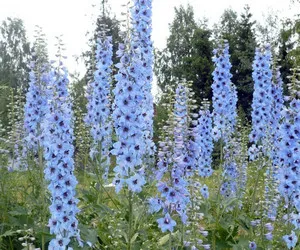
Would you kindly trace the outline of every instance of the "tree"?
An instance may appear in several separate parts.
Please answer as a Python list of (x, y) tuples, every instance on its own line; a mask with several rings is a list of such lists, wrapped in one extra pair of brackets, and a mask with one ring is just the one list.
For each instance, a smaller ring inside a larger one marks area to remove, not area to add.
[(254, 30), (255, 21), (251, 21), (252, 17), (249, 6), (245, 6), (244, 11), (241, 15), (241, 20), (239, 21), (237, 33), (238, 38), (237, 41), (236, 54), (237, 52), (237, 60), (232, 70), (237, 73), (234, 74), (232, 80), (236, 85), (238, 91), (238, 95), (239, 105), (241, 105), (249, 118), (252, 100), (253, 92), (252, 68), (252, 64), (254, 59), (255, 52), (255, 48), (257, 47)]
[(281, 76), (283, 80), (284, 84), (283, 85), (284, 89), (284, 93), (287, 94), (287, 85), (290, 81), (287, 77), (291, 74), (290, 69), (293, 68), (293, 62), (289, 56), (289, 52), (293, 49), (294, 45), (294, 43), (291, 38), (292, 38), (292, 23), (290, 20), (286, 20), (282, 22), (282, 26), (280, 30), (278, 41), (278, 52), (277, 57), (279, 61)]
[(9, 96), (16, 94), (18, 88), (22, 88), (23, 92), (25, 90), (28, 84), (28, 72), (29, 70), (27, 66), (28, 60), (30, 56), (30, 46), (27, 40), (26, 35), (26, 31), (22, 20), (17, 18), (8, 18), (3, 21), (0, 27), (0, 96), (1, 103), (0, 108), (0, 121), (6, 129), (8, 122), (8, 111), (7, 107), (10, 101)]
[(237, 12), (236, 12), (231, 9), (226, 9), (222, 15), (220, 19), (220, 20), (219, 24), (214, 25), (214, 36), (216, 40), (224, 39), (227, 40), (231, 47), (232, 47), (232, 45), (236, 43), (237, 36), (238, 22), (238, 16)]
[(26, 37), (26, 31), (22, 20), (17, 18), (8, 18), (3, 21), (0, 27), (0, 85), (3, 85), (11, 87), (15, 89), (18, 87), (26, 87), (27, 81), (28, 75), (27, 77), (28, 69), (27, 65), (30, 52), (30, 45)]
[(194, 11), (191, 5), (188, 5), (186, 9), (182, 6), (175, 8), (175, 16), (173, 21), (170, 25), (170, 35), (167, 40), (167, 47), (161, 51), (156, 51), (155, 66), (155, 70), (154, 70), (158, 80), (158, 85), (164, 93), (169, 85), (175, 90), (177, 81), (181, 80), (192, 81), (192, 87), (196, 95), (195, 97), (199, 104), (202, 99), (210, 96), (210, 86), (212, 82), (211, 72), (213, 68), (213, 64), (211, 60), (212, 54), (212, 42), (210, 41), (211, 31), (207, 28), (206, 24), (197, 24), (194, 18)]

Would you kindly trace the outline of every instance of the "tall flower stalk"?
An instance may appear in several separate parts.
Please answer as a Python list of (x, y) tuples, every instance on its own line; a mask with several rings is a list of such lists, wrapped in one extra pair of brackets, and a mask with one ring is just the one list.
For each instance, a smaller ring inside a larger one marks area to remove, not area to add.
[(73, 158), (74, 154), (73, 137), (73, 119), (70, 100), (67, 87), (69, 82), (67, 69), (62, 62), (61, 50), (62, 44), (59, 40), (59, 56), (57, 64), (49, 73), (48, 92), (49, 101), (48, 106), (48, 111), (44, 121), (43, 127), (45, 136), (44, 145), (44, 157), (46, 162), (45, 177), (49, 184), (48, 188), (51, 194), (51, 204), (49, 208), (51, 215), (48, 225), (50, 229), (50, 233), (55, 235), (55, 238), (50, 241), (49, 249), (54, 250), (65, 250), (69, 244), (72, 237), (79, 239), (78, 221), (75, 215), (80, 211), (77, 207), (78, 201), (75, 190), (77, 183), (76, 177), (74, 175), (74, 162)]
[(277, 211), (278, 198), (277, 186), (278, 188), (277, 169), (278, 159), (279, 123), (281, 118), (280, 114), (283, 106), (282, 89), (282, 82), (279, 70), (274, 63), (273, 68), (273, 73), (271, 68), (272, 64), (272, 59), (271, 48), (268, 44), (262, 48), (257, 48), (253, 65), (253, 70), (254, 90), (252, 108), (252, 130), (250, 134), (250, 140), (253, 144), (249, 150), (250, 160), (259, 159), (257, 175), (252, 200), (252, 213), (254, 214), (256, 200), (257, 188), (260, 182), (261, 176), (263, 176), (262, 181), (265, 187), (263, 200), (261, 197), (261, 206), (259, 209), (261, 219), (259, 220), (260, 226), (260, 235), (262, 244), (265, 248), (265, 238), (271, 245), (273, 225), (272, 224), (276, 217)]
[(213, 123), (214, 138), (217, 142), (220, 138), (226, 143), (229, 139), (234, 130), (236, 123), (237, 112), (236, 111), (237, 99), (237, 95), (236, 88), (231, 81), (232, 74), (230, 72), (231, 67), (229, 51), (229, 46), (226, 40), (224, 43), (220, 43), (218, 47), (213, 51), (214, 54), (213, 61), (215, 65), (215, 68), (213, 72), (213, 85), (212, 83), (213, 97), (212, 99), (213, 103)]
[(111, 107), (111, 97), (110, 97), (112, 66), (112, 57), (113, 53), (112, 48), (112, 38), (104, 35), (97, 40), (96, 61), (96, 70), (94, 73), (94, 81), (90, 82), (88, 96), (87, 113), (85, 121), (90, 128), (90, 133), (93, 139), (92, 146), (90, 150), (90, 155), (92, 159), (96, 159), (96, 164), (101, 166), (100, 172), (102, 172), (102, 176), (104, 180), (107, 180), (110, 163), (110, 148), (112, 144), (111, 138), (112, 134)]
[(252, 76), (254, 81), (254, 88), (252, 108), (252, 130), (250, 134), (250, 142), (257, 144), (255, 145), (266, 143), (269, 138), (270, 134), (271, 113), (272, 101), (271, 91), (272, 89), (272, 71), (270, 67), (271, 65), (271, 49), (269, 45), (266, 45), (265, 48), (256, 48), (255, 59), (253, 63), (253, 72)]
[(229, 51), (229, 46), (226, 40), (213, 51), (214, 55), (213, 60), (215, 65), (215, 69), (213, 73), (213, 79), (214, 81), (212, 86), (213, 94), (213, 131), (214, 139), (220, 142), (220, 164), (223, 165), (223, 176), (220, 182), (220, 193), (226, 197), (230, 197), (236, 193), (236, 177), (237, 175), (236, 164), (233, 159), (230, 149), (232, 142), (230, 141), (236, 126), (236, 120), (237, 114), (236, 110), (237, 100), (237, 93), (236, 88), (231, 81), (232, 74), (230, 72), (231, 67)]
[[(129, 219), (128, 230), (128, 238), (131, 239), (133, 231), (133, 209), (134, 193), (141, 192), (146, 182), (145, 173), (145, 168), (147, 164), (144, 160), (146, 153), (150, 155), (154, 153), (152, 138), (153, 134), (152, 130), (153, 106), (151, 94), (152, 68), (152, 52), (150, 31), (151, 31), (151, 7), (152, 1), (135, 1), (131, 11), (131, 19), (128, 11), (127, 18), (129, 32), (124, 36), (124, 44), (120, 44), (117, 54), (120, 58), (120, 63), (117, 64), (118, 72), (115, 77), (117, 83), (113, 91), (115, 98), (113, 105), (113, 121), (117, 137), (117, 142), (113, 144), (114, 149), (111, 151), (116, 157), (116, 167), (114, 168), (115, 176), (114, 183), (118, 193), (123, 187), (128, 186)], [(131, 249), (132, 245), (130, 239), (126, 248)], [(129, 27), (129, 20), (132, 20), (132, 27)]]
[(179, 84), (176, 90), (174, 109), (173, 114), (170, 118), (170, 126), (168, 129), (169, 132), (164, 141), (160, 142), (158, 169), (157, 170), (156, 177), (158, 181), (157, 187), (160, 194), (160, 198), (154, 198), (150, 200), (150, 211), (157, 212), (162, 209), (165, 216), (157, 220), (159, 226), (163, 233), (167, 231), (172, 232), (177, 223), (173, 218), (178, 214), (184, 224), (187, 222), (187, 206), (189, 201), (188, 186), (185, 176), (189, 166), (186, 147), (188, 136), (188, 121), (187, 98), (186, 86)]
[[(236, 110), (237, 100), (237, 93), (236, 88), (231, 81), (232, 74), (230, 72), (231, 67), (229, 49), (229, 43), (225, 40), (219, 44), (217, 48), (213, 50), (213, 60), (215, 68), (212, 74), (213, 78), (212, 90), (213, 92), (212, 102), (213, 108), (213, 136), (215, 141), (219, 141), (220, 145), (220, 165), (223, 169), (223, 176), (218, 180), (217, 201), (218, 205), (220, 201), (220, 194), (227, 197), (235, 195), (236, 189), (236, 180), (234, 177), (236, 174), (236, 166), (235, 162), (231, 162), (232, 158), (228, 150), (224, 153), (224, 149), (228, 149), (229, 147), (230, 140), (234, 132), (236, 125), (236, 120), (237, 114)], [(218, 226), (221, 213), (220, 207), (217, 208), (216, 223)], [(212, 247), (216, 250), (216, 233), (214, 230), (213, 234)], [(225, 155), (228, 160), (223, 160)]]
[[(293, 68), (293, 74), (291, 78), (291, 81), (288, 86), (290, 91), (290, 97), (288, 98), (289, 106), (282, 111), (283, 121), (280, 126), (280, 132), (279, 153), (278, 153), (280, 165), (278, 176), (279, 180), (279, 191), (285, 201), (285, 206), (288, 210), (286, 217), (290, 229), (298, 230), (300, 227), (300, 185), (299, 181), (300, 163), (299, 155), (300, 137), (300, 117), (299, 113), (300, 107), (300, 89), (297, 83), (299, 82), (300, 76), (299, 70)], [(288, 248), (293, 249), (297, 243), (298, 239), (293, 230), (291, 230), (291, 234), (287, 233), (283, 238)]]
[(142, 65), (140, 72), (140, 81), (143, 82), (142, 87), (143, 97), (142, 104), (143, 108), (142, 118), (146, 126), (144, 131), (145, 149), (145, 160), (153, 164), (154, 158), (155, 146), (153, 142), (153, 121), (154, 111), (153, 98), (151, 92), (152, 88), (153, 72), (153, 47), (151, 39), (152, 33), (152, 0), (134, 0), (132, 10), (131, 8), (133, 37), (131, 42), (133, 47), (138, 47), (140, 51), (140, 58)]
[(45, 91), (47, 83), (48, 65), (48, 60), (46, 48), (46, 43), (43, 37), (43, 34), (40, 28), (36, 30), (36, 39), (31, 54), (32, 59), (29, 65), (30, 70), (29, 77), (29, 87), (28, 91), (26, 95), (26, 102), (24, 112), (24, 120), (25, 136), (26, 146), (36, 154), (42, 143), (41, 142), (42, 133), (41, 126), (42, 121), (45, 115), (47, 102)]
[(204, 102), (202, 107), (199, 112), (198, 125), (194, 128), (195, 142), (198, 147), (197, 162), (198, 174), (202, 177), (207, 177), (211, 176), (213, 172), (212, 167), (212, 154), (214, 146), (213, 144), (212, 123), (212, 115), (209, 109), (209, 103)]

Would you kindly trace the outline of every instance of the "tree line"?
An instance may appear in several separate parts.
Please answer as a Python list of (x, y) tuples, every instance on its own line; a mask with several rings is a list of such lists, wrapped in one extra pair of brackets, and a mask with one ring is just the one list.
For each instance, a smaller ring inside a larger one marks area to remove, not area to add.
[[(155, 49), (155, 60), (154, 71), (159, 89), (164, 93), (168, 87), (175, 89), (177, 82), (183, 80), (190, 81), (198, 104), (205, 98), (211, 99), (212, 69), (213, 71), (212, 52), (217, 41), (224, 40), (229, 41), (233, 76), (232, 81), (236, 86), (238, 93), (238, 106), (240, 111), (244, 113), (245, 117), (250, 118), (253, 88), (252, 71), (252, 63), (257, 45), (266, 42), (271, 43), (274, 48), (274, 60), (279, 61), (285, 87), (288, 82), (289, 69), (300, 65), (300, 17), (293, 20), (287, 18), (280, 20), (274, 16), (269, 16), (266, 23), (262, 25), (257, 23), (254, 19), (249, 6), (245, 6), (241, 14), (231, 9), (226, 9), (218, 21), (213, 27), (209, 27), (207, 20), (196, 20), (195, 11), (191, 5), (181, 6), (174, 8), (175, 16), (169, 27), (170, 32), (165, 49)], [(0, 25), (0, 122), (5, 126), (8, 122), (7, 114), (8, 96), (11, 90), (15, 91), (20, 87), (26, 91), (28, 80), (28, 62), (30, 61), (32, 44), (28, 40), (23, 20), (16, 18), (8, 18)], [(85, 62), (87, 71), (84, 77), (75, 81), (73, 85), (74, 89), (73, 94), (84, 111), (86, 98), (82, 98), (83, 89), (92, 78), (92, 73), (95, 67), (95, 51), (98, 34), (104, 30), (109, 35), (113, 37), (113, 62), (117, 63), (116, 51), (121, 40), (122, 23), (115, 16), (107, 11), (107, 4), (104, 0), (96, 21), (96, 29), (86, 34), (90, 49), (81, 55)], [(47, 45), (43, 50), (47, 51)]]

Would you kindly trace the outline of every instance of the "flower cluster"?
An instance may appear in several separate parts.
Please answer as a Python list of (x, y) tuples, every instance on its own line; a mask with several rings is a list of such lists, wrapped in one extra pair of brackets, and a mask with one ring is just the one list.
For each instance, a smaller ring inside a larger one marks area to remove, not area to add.
[(151, 39), (152, 27), (152, 0), (134, 0), (133, 3), (134, 3), (133, 7), (131, 11), (132, 15), (133, 37), (132, 41), (132, 46), (139, 48), (140, 52), (140, 57), (142, 64), (140, 71), (141, 75), (139, 80), (143, 82), (142, 89), (143, 93), (142, 98), (143, 111), (142, 118), (146, 126), (144, 133), (144, 137), (146, 149), (146, 158), (153, 155), (155, 150), (155, 146), (152, 139), (153, 137), (153, 119), (154, 113), (153, 98), (151, 94), (152, 85), (151, 84), (153, 77), (153, 47)]
[(284, 240), (289, 250), (290, 249), (294, 249), (294, 246), (295, 248), (297, 241), (298, 243), (298, 237), (296, 235), (294, 231), (292, 231), (290, 235), (287, 235), (283, 236), (283, 240)]
[(237, 97), (237, 93), (236, 88), (231, 81), (232, 74), (230, 72), (231, 67), (229, 51), (229, 46), (227, 42), (223, 43), (225, 44), (220, 44), (218, 48), (213, 51), (214, 54), (213, 61), (215, 65), (215, 69), (213, 73), (213, 83), (212, 85), (213, 95), (212, 99), (213, 103), (213, 119), (214, 127), (213, 132), (215, 141), (221, 138), (226, 142), (230, 137), (231, 134), (234, 130), (237, 115), (236, 111)]
[[(271, 161), (266, 164), (265, 194), (265, 199), (267, 210), (266, 217), (273, 222), (276, 219), (280, 196), (278, 192), (278, 167), (280, 164), (278, 153), (280, 150), (279, 142), (280, 144), (280, 127), (281, 113), (283, 109), (283, 82), (281, 78), (280, 72), (278, 66), (274, 70), (274, 72), (271, 90), (272, 105), (271, 108), (270, 133), (270, 138), (269, 147), (270, 149), (268, 153), (270, 156)], [(269, 240), (273, 234), (270, 231), (266, 236)]]
[[(300, 145), (300, 99), (298, 80), (299, 75), (294, 71), (292, 78), (292, 82), (288, 84), (291, 96), (286, 98), (289, 103), (288, 107), (283, 109), (281, 113), (283, 120), (279, 128), (280, 140), (278, 144), (278, 162), (280, 163), (278, 172), (279, 186), (279, 192), (285, 200), (286, 206), (292, 208), (287, 216), (288, 217), (287, 222), (294, 225), (295, 229), (299, 229), (300, 213), (300, 185), (299, 181), (300, 163), (299, 147)], [(289, 249), (293, 248), (297, 242), (297, 237), (293, 231), (291, 235), (285, 235), (283, 238)]]
[[(284, 117), (284, 122), (281, 124), (280, 129), (281, 139), (280, 144), (279, 159), (281, 163), (281, 167), (279, 170), (279, 175), (280, 181), (279, 190), (282, 196), (288, 199), (298, 194), (299, 187), (298, 178), (299, 173), (300, 161), (298, 151), (300, 140), (300, 127), (299, 116), (300, 100), (293, 100), (290, 104), (290, 109), (286, 109), (282, 112)], [(298, 206), (300, 210), (300, 203), (294, 205)]]
[(210, 249), (210, 244), (204, 244), (208, 235), (208, 231), (204, 229), (201, 222), (204, 218), (204, 214), (199, 211), (202, 205), (209, 196), (209, 193), (207, 185), (201, 185), (198, 181), (193, 180), (189, 185), (190, 197), (190, 204), (188, 210), (188, 221), (185, 227), (186, 228), (185, 235), (183, 235), (184, 242), (184, 246), (188, 247), (195, 250), (204, 248), (205, 249)]
[(94, 74), (94, 81), (91, 82), (89, 86), (89, 92), (87, 97), (88, 101), (87, 108), (87, 113), (85, 121), (91, 128), (90, 132), (93, 139), (92, 147), (90, 153), (91, 158), (96, 158), (100, 157), (99, 161), (101, 165), (104, 163), (103, 179), (107, 179), (110, 163), (109, 150), (112, 143), (111, 140), (112, 129), (110, 105), (110, 87), (112, 67), (112, 57), (113, 53), (112, 48), (112, 37), (105, 37), (102, 39), (98, 39), (96, 54), (96, 67), (97, 69)]
[(271, 92), (272, 99), (272, 103), (271, 116), (272, 114), (271, 124), (272, 146), (271, 157), (273, 161), (273, 166), (279, 166), (277, 151), (278, 153), (278, 145), (280, 138), (280, 127), (281, 113), (283, 109), (284, 105), (283, 90), (283, 83), (280, 72), (280, 68), (277, 67), (274, 71), (274, 80), (272, 81)]
[(29, 78), (29, 87), (28, 91), (26, 95), (26, 101), (24, 115), (25, 139), (27, 147), (37, 153), (38, 147), (41, 143), (40, 141), (41, 137), (41, 130), (40, 126), (45, 113), (47, 102), (45, 94), (45, 86), (47, 82), (47, 69), (45, 65), (41, 65), (38, 53), (37, 53), (33, 47), (32, 52), (32, 60), (29, 65), (30, 69)]
[[(186, 87), (180, 84), (179, 85), (176, 90), (173, 118), (173, 137), (166, 138), (166, 141), (160, 143), (158, 169), (156, 176), (157, 176), (159, 181), (157, 185), (161, 198), (155, 198), (150, 200), (150, 211), (154, 211), (157, 212), (162, 209), (165, 215), (164, 217), (157, 220), (159, 226), (163, 232), (167, 230), (172, 231), (176, 223), (171, 217), (171, 214), (175, 212), (180, 216), (183, 223), (187, 223), (187, 206), (189, 202), (189, 193), (187, 187), (187, 183), (185, 176), (189, 174), (193, 168), (188, 154), (186, 145), (188, 145), (188, 112)], [(171, 173), (170, 179), (162, 178), (165, 173)]]
[(49, 73), (50, 80), (48, 86), (49, 90), (49, 97), (48, 112), (42, 125), (45, 137), (44, 142), (44, 157), (46, 161), (46, 167), (44, 171), (46, 180), (50, 182), (48, 188), (52, 196), (50, 208), (51, 216), (49, 223), (50, 233), (56, 235), (56, 238), (50, 241), (49, 249), (54, 250), (65, 250), (69, 243), (71, 237), (77, 237), (79, 240), (79, 231), (77, 228), (78, 222), (75, 215), (79, 212), (77, 205), (78, 201), (75, 197), (75, 188), (77, 181), (74, 175), (74, 164), (73, 157), (74, 153), (73, 140), (72, 115), (71, 106), (68, 97), (68, 92), (67, 88), (68, 80), (68, 74), (66, 69), (60, 62), (58, 67)]
[(281, 139), (279, 145), (279, 150), (278, 154), (280, 163), (280, 167), (278, 172), (279, 184), (279, 192), (285, 199), (287, 206), (295, 206), (299, 214), (300, 211), (300, 195), (299, 191), (300, 185), (299, 180), (300, 158), (298, 153), (300, 142), (300, 117), (299, 112), (300, 104), (300, 100), (294, 99), (290, 102), (289, 109), (284, 109), (282, 113), (284, 118), (284, 120), (280, 127), (280, 135)]
[(119, 45), (118, 55), (120, 56), (120, 63), (117, 64), (118, 72), (115, 77), (117, 82), (115, 89), (113, 91), (115, 95), (113, 117), (114, 125), (118, 141), (113, 146), (112, 154), (116, 155), (116, 166), (114, 170), (116, 174), (114, 181), (117, 193), (125, 184), (132, 192), (140, 192), (145, 183), (144, 170), (142, 166), (142, 158), (145, 153), (144, 132), (147, 126), (146, 125), (143, 118), (143, 93), (142, 88), (145, 81), (141, 81), (141, 75), (142, 61), (140, 60), (139, 47), (132, 47), (128, 42), (126, 45), (122, 44)]
[(237, 156), (237, 149), (240, 145), (235, 140), (231, 139), (228, 143), (224, 148), (224, 157), (223, 176), (224, 182), (223, 182), (221, 187), (220, 192), (224, 197), (235, 197), (237, 193), (237, 181), (239, 176), (238, 167), (236, 160)]
[(209, 106), (204, 104), (204, 108), (199, 111), (199, 114), (198, 123), (194, 130), (195, 138), (195, 143), (196, 143), (198, 147), (197, 164), (198, 172), (201, 177), (210, 177), (213, 172), (211, 165), (212, 163), (212, 155), (214, 144), (213, 146), (212, 127), (212, 116), (209, 110)]
[(253, 63), (253, 71), (252, 75), (254, 82), (254, 88), (252, 108), (252, 130), (250, 134), (250, 142), (254, 142), (256, 145), (260, 140), (263, 144), (270, 134), (270, 128), (272, 105), (272, 98), (271, 94), (272, 86), (272, 72), (270, 68), (272, 59), (271, 54), (271, 49), (268, 44), (264, 49), (257, 48), (255, 54), (255, 59)]

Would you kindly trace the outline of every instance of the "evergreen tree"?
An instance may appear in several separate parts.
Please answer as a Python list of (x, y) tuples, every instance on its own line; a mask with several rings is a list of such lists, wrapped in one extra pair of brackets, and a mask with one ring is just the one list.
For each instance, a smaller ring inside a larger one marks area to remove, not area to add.
[(232, 81), (236, 84), (238, 92), (238, 98), (239, 102), (238, 104), (242, 106), (243, 110), (245, 111), (248, 118), (250, 117), (250, 113), (253, 93), (253, 86), (254, 84), (252, 78), (252, 64), (255, 53), (255, 49), (257, 45), (255, 37), (254, 29), (255, 21), (252, 21), (252, 15), (249, 6), (245, 6), (244, 11), (241, 15), (241, 19), (239, 20), (237, 32), (237, 41), (236, 48), (234, 48), (236, 54), (235, 59), (238, 59), (234, 63), (232, 68), (233, 76)]
[(291, 59), (289, 53), (294, 47), (294, 42), (292, 39), (293, 24), (290, 20), (286, 20), (282, 22), (282, 27), (280, 31), (278, 42), (278, 53), (277, 57), (279, 61), (281, 75), (284, 83), (283, 85), (284, 87), (284, 93), (287, 94), (287, 85), (290, 81), (291, 80), (287, 77), (291, 74), (290, 69), (293, 68), (293, 62), (292, 57)]
[(158, 80), (158, 86), (165, 92), (167, 87), (171, 85), (174, 90), (176, 87), (176, 81), (184, 79), (193, 83), (192, 87), (196, 95), (196, 99), (200, 104), (200, 100), (211, 95), (210, 92), (210, 86), (212, 82), (211, 73), (213, 68), (212, 57), (212, 43), (210, 40), (211, 32), (205, 24), (198, 24), (195, 20), (194, 15), (194, 11), (191, 5), (188, 5), (186, 9), (182, 6), (175, 8), (175, 16), (173, 21), (170, 25), (170, 35), (167, 40), (167, 47), (161, 51), (157, 51), (156, 56), (155, 73)]

